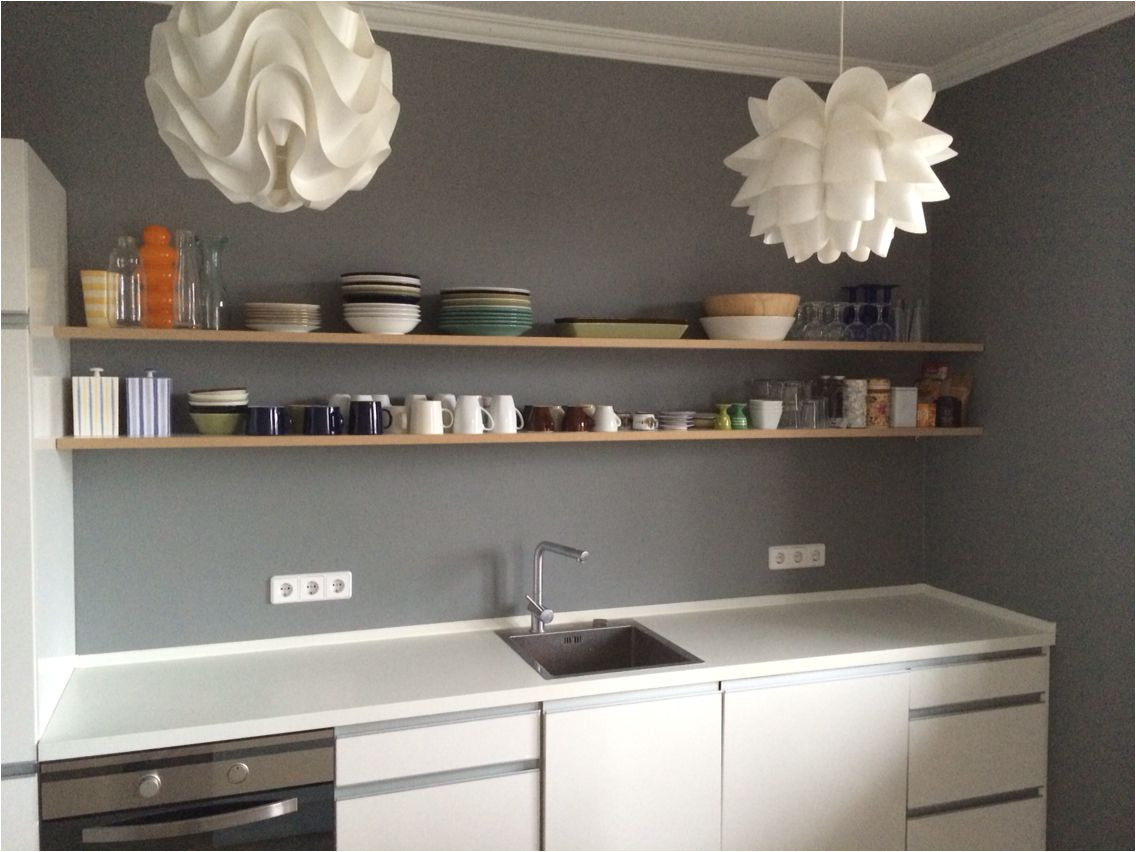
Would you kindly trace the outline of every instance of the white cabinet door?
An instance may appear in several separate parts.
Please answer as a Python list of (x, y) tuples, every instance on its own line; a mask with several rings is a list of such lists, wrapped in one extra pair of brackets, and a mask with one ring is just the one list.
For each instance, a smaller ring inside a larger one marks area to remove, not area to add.
[(504, 776), (348, 799), (337, 803), (337, 850), (539, 850), (540, 786), (539, 770), (532, 770)]
[(28, 850), (32, 852), (39, 849), (38, 798), (38, 777), (33, 775), (4, 779), (0, 784), (0, 849), (9, 850)]
[(610, 705), (557, 710), (557, 704), (546, 705), (544, 772), (544, 849), (687, 849), (720, 849), (721, 783), (721, 695), (716, 691)]
[(813, 682), (769, 681), (783, 685), (726, 692), (723, 741), (723, 849), (903, 849), (905, 844), (908, 696), (906, 672), (869, 677)]

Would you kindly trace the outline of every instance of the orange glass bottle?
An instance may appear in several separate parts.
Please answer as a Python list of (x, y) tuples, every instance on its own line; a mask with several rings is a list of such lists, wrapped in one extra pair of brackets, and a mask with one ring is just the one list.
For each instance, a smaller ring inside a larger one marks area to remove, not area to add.
[(173, 324), (173, 298), (178, 252), (170, 243), (171, 235), (168, 228), (158, 225), (145, 226), (143, 233), (143, 244), (138, 251), (146, 275), (144, 301), (143, 325), (151, 328), (171, 328)]

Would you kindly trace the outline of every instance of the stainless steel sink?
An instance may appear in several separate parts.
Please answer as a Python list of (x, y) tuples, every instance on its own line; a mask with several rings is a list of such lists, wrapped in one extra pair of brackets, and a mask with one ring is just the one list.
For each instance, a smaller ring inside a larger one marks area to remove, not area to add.
[(522, 632), (504, 632), (500, 634), (513, 650), (546, 679), (616, 671), (625, 671), (664, 666), (699, 663), (703, 661), (657, 634), (631, 620), (612, 622), (598, 620), (588, 624), (569, 625), (557, 630), (540, 633)]

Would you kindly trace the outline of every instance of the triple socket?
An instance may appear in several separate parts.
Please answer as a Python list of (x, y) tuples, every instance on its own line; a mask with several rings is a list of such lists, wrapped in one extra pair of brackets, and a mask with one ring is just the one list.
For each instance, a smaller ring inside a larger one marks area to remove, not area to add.
[(348, 571), (324, 574), (302, 575), (277, 575), (270, 578), (270, 604), (285, 604), (329, 600), (342, 600), (352, 598), (352, 573)]
[(825, 563), (825, 545), (821, 543), (811, 544), (779, 546), (769, 547), (769, 570), (775, 570), (814, 567), (823, 567)]

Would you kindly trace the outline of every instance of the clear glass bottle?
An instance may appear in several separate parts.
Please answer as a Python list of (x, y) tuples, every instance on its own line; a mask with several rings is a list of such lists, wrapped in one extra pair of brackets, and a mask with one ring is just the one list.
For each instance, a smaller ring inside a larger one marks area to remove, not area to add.
[(108, 319), (111, 326), (126, 327), (142, 325), (143, 309), (144, 271), (139, 258), (138, 249), (133, 236), (120, 236), (109, 258), (107, 277)]
[(174, 291), (174, 306), (173, 327), (178, 328), (203, 328), (205, 324), (205, 303), (198, 245), (193, 232), (186, 230), (177, 230), (175, 236), (178, 257)]
[(205, 303), (205, 328), (214, 330), (226, 328), (228, 324), (228, 312), (227, 299), (222, 269), (222, 252), (228, 241), (228, 237), (219, 235), (201, 237), (201, 249), (203, 261), (203, 280)]

